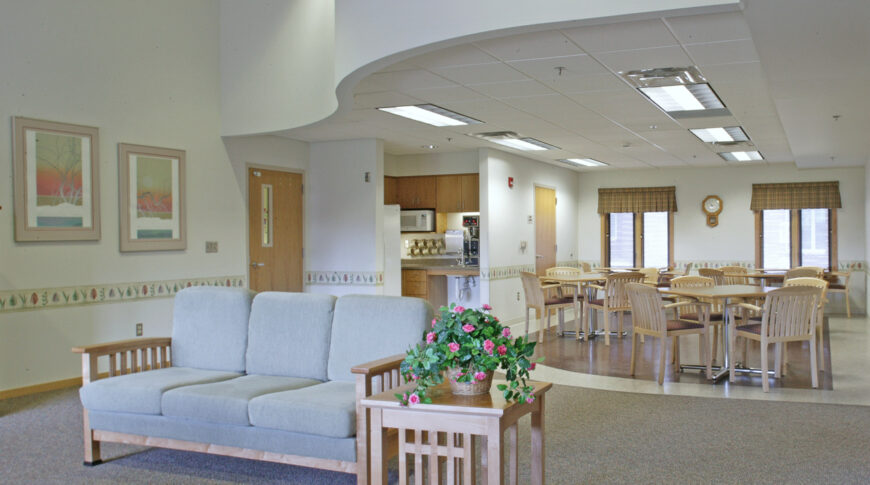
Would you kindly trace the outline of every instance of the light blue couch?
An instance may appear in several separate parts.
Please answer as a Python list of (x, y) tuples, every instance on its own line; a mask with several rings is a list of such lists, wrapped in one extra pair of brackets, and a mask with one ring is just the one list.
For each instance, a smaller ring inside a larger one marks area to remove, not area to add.
[[(80, 395), (85, 412), (85, 464), (100, 462), (99, 441), (130, 443), (229, 455), (357, 473), (362, 484), (367, 481), (368, 422), (358, 403), (360, 397), (374, 394), (398, 381), (396, 370), (405, 350), (422, 337), (432, 318), (432, 308), (424, 299), (361, 295), (337, 297), (321, 294), (268, 292), (257, 294), (241, 289), (198, 287), (182, 290), (175, 298), (172, 338), (138, 339), (72, 349), (83, 354), (83, 382)], [(109, 356), (109, 378), (99, 379), (97, 358)]]

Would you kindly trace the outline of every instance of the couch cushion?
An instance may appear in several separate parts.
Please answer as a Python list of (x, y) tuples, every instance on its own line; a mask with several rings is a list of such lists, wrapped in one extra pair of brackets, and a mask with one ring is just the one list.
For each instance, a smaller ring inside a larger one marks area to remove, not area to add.
[(174, 306), (171, 353), (172, 362), (174, 366), (237, 372), (244, 372), (248, 329), (248, 321), (253, 293), (248, 289), (203, 286), (187, 288), (176, 294)]
[(163, 393), (177, 387), (221, 381), (238, 377), (238, 373), (178, 367), (171, 367), (160, 369), (97, 380), (80, 388), (80, 395), (83, 406), (89, 410), (95, 410), (160, 415), (161, 411), (161, 401)]
[(327, 380), (327, 363), (335, 297), (330, 295), (310, 293), (264, 292), (255, 297), (252, 306), (248, 334), (248, 347), (246, 355), (246, 369), (248, 374), (301, 377), (323, 381)]
[(426, 301), (418, 298), (366, 295), (350, 295), (340, 297), (335, 305), (330, 346), (328, 368), (328, 379), (350, 381), (355, 380), (350, 368), (356, 365), (406, 352), (412, 345), (422, 341), (423, 336), (433, 317), (432, 306)]
[(356, 436), (356, 413), (355, 384), (350, 382), (331, 381), (306, 388), (264, 395), (252, 399), (248, 405), (250, 421), (253, 426), (340, 438)]
[(248, 375), (218, 382), (180, 387), (164, 392), (162, 399), (162, 415), (218, 423), (246, 426), (250, 424), (248, 416), (248, 404), (251, 399), (261, 395), (319, 384), (318, 380), (290, 377)]

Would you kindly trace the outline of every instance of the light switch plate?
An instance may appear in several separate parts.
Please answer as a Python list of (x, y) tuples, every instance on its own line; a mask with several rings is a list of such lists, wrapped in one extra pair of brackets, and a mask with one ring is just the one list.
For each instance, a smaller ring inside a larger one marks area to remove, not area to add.
[(216, 241), (206, 241), (205, 246), (205, 252), (208, 253), (217, 253), (218, 251), (218, 242)]

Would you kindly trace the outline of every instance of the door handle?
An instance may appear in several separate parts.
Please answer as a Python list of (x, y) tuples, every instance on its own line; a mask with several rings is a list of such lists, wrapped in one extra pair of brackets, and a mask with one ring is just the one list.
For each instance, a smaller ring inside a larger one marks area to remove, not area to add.
[(538, 259), (543, 259), (544, 257), (545, 256), (541, 255), (536, 254), (535, 257)]
[(250, 266), (255, 268), (258, 267), (263, 267), (264, 265), (264, 263), (260, 262), (252, 262)]

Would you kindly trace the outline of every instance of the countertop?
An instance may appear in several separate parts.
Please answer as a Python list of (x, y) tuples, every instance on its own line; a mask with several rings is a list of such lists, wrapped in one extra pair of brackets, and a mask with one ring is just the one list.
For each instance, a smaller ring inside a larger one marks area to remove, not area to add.
[(431, 259), (427, 260), (402, 260), (402, 269), (411, 269), (426, 270), (428, 275), (433, 276), (443, 275), (448, 276), (478, 276), (480, 272), (479, 266), (462, 266), (455, 263), (451, 264), (453, 260), (449, 259)]

